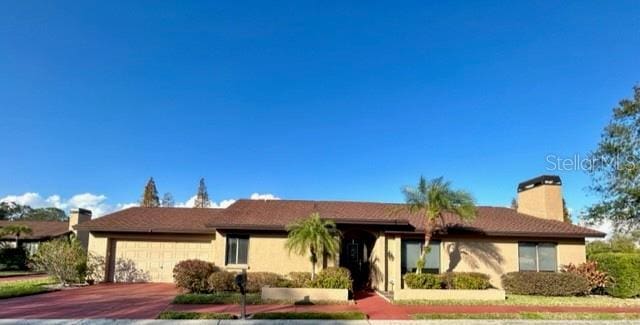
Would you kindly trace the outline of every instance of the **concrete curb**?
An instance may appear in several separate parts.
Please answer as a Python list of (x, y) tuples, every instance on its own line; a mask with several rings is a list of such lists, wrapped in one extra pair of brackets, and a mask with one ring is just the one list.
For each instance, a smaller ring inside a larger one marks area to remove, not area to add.
[(228, 325), (237, 325), (241, 324), (254, 325), (266, 324), (265, 325), (323, 324), (346, 325), (381, 325), (383, 324), (398, 325), (479, 325), (483, 324), (496, 325), (556, 324), (585, 325), (603, 324), (620, 325), (640, 325), (640, 320), (617, 320), (613, 321), (583, 320), (568, 321), (562, 320), (466, 320), (462, 319), (448, 320), (332, 320), (134, 320), (122, 319), (118, 320), (110, 319), (36, 319), (32, 320), (18, 319), (5, 319), (0, 321), (0, 325), (18, 324), (21, 325), (64, 325), (68, 324), (79, 325), (91, 324), (104, 325), (126, 325), (130, 324), (145, 325), (168, 325), (177, 323), (198, 325), (203, 324)]

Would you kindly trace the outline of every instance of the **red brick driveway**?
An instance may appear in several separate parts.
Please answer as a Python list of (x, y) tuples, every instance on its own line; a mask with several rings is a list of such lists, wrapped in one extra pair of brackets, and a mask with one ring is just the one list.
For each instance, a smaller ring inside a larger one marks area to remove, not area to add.
[(0, 300), (0, 318), (62, 319), (97, 318), (138, 319), (153, 319), (168, 306), (177, 293), (174, 284), (146, 283), (144, 284), (103, 284), (80, 288), (64, 290), (50, 293)]

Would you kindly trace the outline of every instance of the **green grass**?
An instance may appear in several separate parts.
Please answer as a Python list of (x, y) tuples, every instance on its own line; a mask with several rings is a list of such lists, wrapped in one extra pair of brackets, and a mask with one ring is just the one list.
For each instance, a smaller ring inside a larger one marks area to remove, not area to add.
[(459, 319), (513, 319), (536, 320), (635, 320), (640, 319), (640, 314), (634, 313), (548, 313), (526, 312), (520, 313), (490, 313), (468, 314), (418, 314), (412, 315), (412, 318), (418, 320), (428, 320)]
[(200, 319), (235, 319), (235, 316), (227, 313), (204, 313), (190, 312), (168, 311), (164, 311), (158, 315), (157, 319), (173, 320)]
[(366, 319), (366, 315), (360, 312), (337, 312), (333, 313), (317, 312), (267, 312), (265, 313), (257, 313), (253, 315), (252, 319), (296, 319), (300, 320), (304, 319), (325, 320), (362, 320)]
[(519, 306), (588, 306), (619, 307), (640, 306), (640, 299), (623, 299), (606, 296), (567, 297), (530, 296), (524, 295), (508, 295), (506, 300), (502, 301), (485, 301), (463, 300), (419, 300), (397, 301), (394, 303), (402, 305), (496, 305)]
[(0, 299), (14, 297), (23, 296), (46, 292), (51, 291), (51, 289), (44, 286), (57, 283), (51, 279), (39, 279), (37, 280), (24, 280), (20, 281), (0, 282)]
[[(239, 304), (242, 296), (238, 293), (230, 292), (228, 293), (200, 294), (182, 294), (175, 297), (173, 301), (174, 304)], [(261, 304), (261, 299), (260, 294), (254, 293), (248, 293), (246, 296), (246, 304)]]
[(39, 274), (41, 273), (29, 271), (21, 271), (17, 270), (19, 271), (0, 271), (0, 277), (18, 276), (23, 275), (34, 275)]

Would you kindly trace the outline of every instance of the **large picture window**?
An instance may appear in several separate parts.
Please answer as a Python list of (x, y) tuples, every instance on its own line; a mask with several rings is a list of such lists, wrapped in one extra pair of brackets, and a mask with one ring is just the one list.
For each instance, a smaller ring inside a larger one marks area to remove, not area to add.
[(519, 271), (550, 272), (555, 272), (557, 269), (557, 262), (556, 243), (544, 243), (522, 242), (518, 246), (519, 262)]
[[(401, 259), (401, 270), (403, 274), (416, 271), (416, 265), (422, 251), (423, 241), (419, 240), (402, 240)], [(440, 249), (441, 241), (429, 241), (430, 250), (426, 257), (425, 266), (422, 273), (440, 273)]]
[(248, 253), (249, 237), (247, 236), (229, 235), (231, 236), (227, 236), (226, 251), (226, 264), (248, 264)]

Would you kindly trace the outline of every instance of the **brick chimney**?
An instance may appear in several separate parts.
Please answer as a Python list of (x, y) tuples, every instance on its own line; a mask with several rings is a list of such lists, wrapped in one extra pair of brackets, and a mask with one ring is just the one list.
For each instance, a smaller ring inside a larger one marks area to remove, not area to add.
[(73, 209), (70, 211), (69, 222), (69, 230), (73, 232), (76, 236), (76, 237), (81, 243), (85, 250), (88, 248), (88, 244), (89, 232), (85, 230), (76, 230), (72, 227), (81, 223), (91, 220), (92, 215), (92, 211), (90, 210), (78, 208), (79, 209)]
[(564, 221), (563, 212), (563, 208), (562, 183), (560, 177), (555, 175), (544, 175), (525, 181), (519, 184), (517, 190), (517, 212), (541, 218), (559, 221)]

